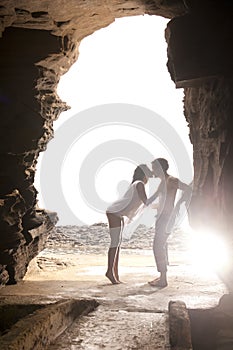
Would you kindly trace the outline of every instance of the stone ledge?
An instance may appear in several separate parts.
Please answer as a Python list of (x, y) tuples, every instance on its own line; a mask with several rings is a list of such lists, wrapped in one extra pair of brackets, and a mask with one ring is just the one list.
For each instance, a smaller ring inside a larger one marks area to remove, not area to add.
[(47, 305), (28, 316), (23, 318), (14, 325), (8, 333), (1, 337), (0, 342), (0, 346), (1, 350), (17, 350), (21, 349), (28, 350), (42, 350), (59, 336), (66, 328), (70, 326), (75, 319), (79, 316), (88, 313), (96, 308), (99, 304), (94, 300), (63, 300), (53, 304)]
[(171, 348), (174, 350), (191, 350), (192, 348), (191, 334), (190, 321), (187, 309), (185, 303), (181, 301), (169, 301), (169, 322), (170, 340)]

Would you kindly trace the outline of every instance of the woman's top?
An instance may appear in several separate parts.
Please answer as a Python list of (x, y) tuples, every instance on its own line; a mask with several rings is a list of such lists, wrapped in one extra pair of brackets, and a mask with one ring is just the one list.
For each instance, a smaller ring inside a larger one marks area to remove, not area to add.
[(142, 204), (142, 200), (140, 198), (136, 187), (139, 182), (141, 182), (144, 186), (143, 182), (138, 180), (138, 181), (133, 182), (125, 193), (124, 196), (113, 203), (107, 208), (107, 212), (115, 214), (119, 216), (126, 216), (131, 219), (132, 218), (133, 218), (141, 204)]

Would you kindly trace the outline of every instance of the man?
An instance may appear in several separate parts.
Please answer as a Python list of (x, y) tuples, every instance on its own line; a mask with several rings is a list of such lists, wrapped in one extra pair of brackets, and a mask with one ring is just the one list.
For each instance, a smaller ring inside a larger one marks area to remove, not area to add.
[(169, 166), (167, 160), (163, 158), (156, 158), (152, 163), (152, 169), (154, 176), (160, 178), (161, 182), (157, 191), (159, 198), (159, 205), (158, 209), (156, 222), (155, 227), (155, 235), (153, 245), (153, 250), (156, 264), (158, 272), (160, 272), (160, 276), (149, 283), (152, 286), (163, 288), (167, 286), (167, 241), (168, 237), (171, 232), (175, 219), (174, 209), (174, 205), (176, 194), (178, 189), (182, 190), (187, 195), (183, 198), (190, 198), (191, 194), (191, 187), (174, 177), (170, 176), (167, 172)]

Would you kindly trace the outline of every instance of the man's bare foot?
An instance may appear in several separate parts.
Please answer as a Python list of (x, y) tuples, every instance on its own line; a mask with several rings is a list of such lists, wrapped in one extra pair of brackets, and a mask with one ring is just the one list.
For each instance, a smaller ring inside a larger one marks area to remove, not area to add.
[(108, 272), (106, 272), (105, 276), (110, 280), (112, 284), (119, 284), (120, 282), (116, 280), (116, 279), (112, 273)]
[(148, 282), (148, 284), (152, 284), (152, 285), (161, 279), (159, 278), (161, 277), (158, 277), (153, 280)]
[(154, 279), (153, 281), (148, 282), (151, 286), (161, 288), (165, 288), (168, 284), (166, 280), (163, 280), (159, 278), (156, 278), (158, 279)]

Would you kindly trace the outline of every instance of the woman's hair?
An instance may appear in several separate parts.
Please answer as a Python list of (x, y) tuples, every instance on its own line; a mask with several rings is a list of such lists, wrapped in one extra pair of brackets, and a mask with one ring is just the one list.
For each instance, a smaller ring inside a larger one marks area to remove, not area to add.
[(149, 168), (148, 168), (146, 164), (140, 164), (139, 167), (138, 165), (134, 171), (132, 182), (133, 184), (136, 181), (141, 181), (145, 178), (143, 177), (152, 177), (152, 173)]

